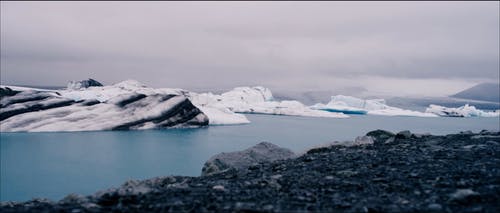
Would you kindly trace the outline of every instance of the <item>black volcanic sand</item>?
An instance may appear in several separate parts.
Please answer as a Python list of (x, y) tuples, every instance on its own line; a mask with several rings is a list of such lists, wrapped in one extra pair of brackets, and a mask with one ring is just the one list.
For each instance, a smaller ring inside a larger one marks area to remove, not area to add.
[(206, 177), (191, 177), (171, 176), (126, 183), (119, 189), (103, 191), (87, 197), (71, 195), (58, 202), (39, 199), (21, 203), (6, 202), (1, 205), (0, 212), (174, 212), (500, 212), (500, 132), (465, 133), (442, 136), (400, 134), (395, 136), (381, 131), (369, 133), (377, 138), (374, 144), (355, 146), (335, 146), (313, 149), (298, 158), (263, 164), (255, 164), (249, 167), (246, 174), (232, 170)]

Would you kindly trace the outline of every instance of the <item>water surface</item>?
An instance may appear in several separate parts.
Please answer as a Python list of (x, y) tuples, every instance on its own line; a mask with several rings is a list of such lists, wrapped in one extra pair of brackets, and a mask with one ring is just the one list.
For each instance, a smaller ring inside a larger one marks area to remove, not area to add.
[(176, 175), (198, 176), (205, 161), (213, 155), (218, 153), (245, 149), (262, 141), (268, 141), (283, 147), (289, 148), (296, 152), (302, 152), (312, 147), (338, 140), (350, 140), (371, 130), (384, 129), (392, 131), (409, 130), (420, 133), (447, 134), (466, 130), (479, 131), (483, 129), (500, 131), (500, 118), (443, 118), (393, 117), (365, 115), (361, 116), (354, 115), (346, 119), (258, 115), (247, 115), (252, 124), (229, 126), (212, 126), (207, 128), (134, 131), (58, 132), (60, 133), (1, 133), (1, 162), (0, 201), (22, 201), (37, 197), (42, 197), (57, 200), (70, 193), (91, 194), (101, 189), (118, 186), (128, 179), (143, 179), (157, 176)]

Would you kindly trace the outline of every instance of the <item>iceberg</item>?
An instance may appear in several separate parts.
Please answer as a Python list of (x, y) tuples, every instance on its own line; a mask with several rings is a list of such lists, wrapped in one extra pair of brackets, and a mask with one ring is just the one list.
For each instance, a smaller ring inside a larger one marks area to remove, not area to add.
[(487, 112), (482, 110), (476, 109), (476, 107), (466, 104), (463, 106), (455, 108), (451, 108), (438, 105), (431, 104), (426, 110), (427, 113), (431, 113), (444, 117), (496, 117), (500, 116), (500, 110), (498, 110), (491, 112)]
[(206, 106), (197, 106), (204, 114), (208, 116), (210, 125), (226, 125), (243, 124), (250, 123), (250, 121), (242, 114), (238, 114), (224, 108), (218, 108)]
[(126, 80), (113, 85), (105, 86), (94, 86), (85, 88), (85, 87), (77, 89), (72, 88), (70, 89), (60, 90), (56, 91), (63, 97), (75, 100), (76, 101), (93, 99), (101, 101), (99, 102), (104, 102), (108, 100), (117, 96), (132, 93), (137, 93), (146, 95), (159, 94), (167, 94), (182, 95), (182, 89), (175, 89), (165, 88), (155, 89), (147, 86), (135, 80)]
[[(107, 86), (96, 86), (95, 83), (83, 81), (75, 82), (70, 82), (67, 89), (57, 90), (46, 90), (26, 87), (6, 86), (1, 87), (10, 88), (15, 91), (20, 92), (24, 91), (35, 92), (46, 92), (45, 95), (60, 97), (77, 102), (86, 101), (96, 101), (100, 103), (109, 103), (121, 96), (127, 96), (135, 94), (141, 94), (147, 96), (158, 94), (163, 95), (176, 95), (185, 97), (191, 92), (175, 88), (151, 88), (135, 80), (128, 80)], [(235, 113), (225, 108), (205, 106), (195, 105), (195, 107), (201, 110), (208, 118), (210, 125), (227, 125), (251, 123), (244, 115)], [(96, 129), (87, 128), (84, 130), (94, 130)], [(21, 131), (28, 130), (28, 127), (23, 130), (18, 130)], [(6, 93), (10, 92), (6, 89), (5, 89)], [(5, 110), (4, 105), (1, 110)], [(82, 86), (73, 86), (75, 85), (84, 85)], [(75, 129), (74, 131), (79, 131)]]
[(182, 89), (174, 88), (151, 88), (135, 80), (126, 80), (110, 86), (96, 87), (91, 87), (81, 90), (65, 90), (60, 92), (63, 97), (69, 98), (75, 100), (82, 100), (95, 99), (101, 101), (106, 101), (117, 96), (133, 92), (146, 95), (159, 94), (174, 95), (178, 95), (186, 97), (199, 109), (208, 117), (209, 123), (211, 125), (224, 125), (245, 124), (251, 122), (243, 115), (237, 114), (227, 109), (219, 107), (207, 106), (198, 103), (194, 101), (189, 94), (195, 94), (193, 93)]
[(344, 114), (311, 109), (297, 101), (275, 101), (270, 90), (263, 87), (238, 87), (230, 91), (217, 95), (210, 93), (196, 93), (181, 89), (173, 88), (152, 88), (134, 80), (128, 80), (111, 85), (101, 86), (97, 81), (90, 79), (84, 81), (70, 82), (67, 89), (53, 90), (46, 90), (24, 87), (13, 87), (9, 86), (2, 90), (1, 107), (0, 111), (1, 131), (81, 131), (135, 129), (143, 129), (190, 126), (246, 124), (250, 122), (243, 113), (247, 113), (343, 118), (348, 117)]
[(0, 101), (0, 131), (7, 132), (29, 131), (34, 132), (57, 131), (81, 131), (114, 130), (146, 129), (159, 128), (188, 127), (208, 126), (208, 117), (197, 108), (185, 97), (180, 95), (154, 94), (148, 95), (136, 93), (121, 94), (102, 102), (95, 99), (80, 100), (76, 101), (65, 97), (56, 92), (24, 91), (11, 96), (5, 96)]
[(76, 90), (84, 88), (93, 87), (98, 87), (103, 86), (101, 83), (93, 79), (89, 78), (88, 80), (78, 81), (72, 81), (68, 83), (67, 88), (67, 89), (72, 90)]
[(311, 109), (327, 111), (332, 112), (340, 112), (346, 114), (368, 114), (372, 115), (395, 116), (405, 116), (428, 117), (437, 117), (437, 115), (430, 113), (426, 113), (393, 107), (387, 105), (384, 99), (371, 99), (367, 100), (349, 96), (337, 95), (332, 97), (330, 103), (324, 104), (320, 103), (310, 106)]
[(330, 112), (312, 109), (297, 101), (289, 100), (291, 101), (275, 101), (270, 90), (263, 87), (258, 86), (256, 87), (237, 87), (230, 91), (218, 95), (210, 93), (189, 93), (188, 97), (195, 105), (202, 108), (205, 107), (209, 107), (222, 110), (228, 110), (232, 112), (239, 113), (265, 114), (276, 115), (304, 116), (317, 117), (345, 118), (349, 116), (342, 113), (334, 112)]

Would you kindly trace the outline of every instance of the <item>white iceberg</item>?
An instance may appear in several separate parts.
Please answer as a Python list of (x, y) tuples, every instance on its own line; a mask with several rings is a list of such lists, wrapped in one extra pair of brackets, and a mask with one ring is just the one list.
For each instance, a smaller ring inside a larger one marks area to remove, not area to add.
[(438, 117), (434, 114), (402, 109), (401, 108), (393, 107), (386, 105), (385, 99), (368, 99), (370, 100), (361, 99), (351, 96), (337, 95), (332, 97), (330, 102), (326, 104), (322, 104), (320, 103), (310, 106), (311, 109), (328, 111), (331, 112), (339, 112), (347, 114), (369, 114), (373, 115), (394, 116), (405, 116), (428, 117)]
[(481, 110), (477, 109), (473, 106), (471, 106), (467, 104), (463, 106), (455, 108), (447, 107), (431, 104), (426, 110), (427, 113), (431, 113), (435, 114), (439, 116), (448, 117), (496, 117), (500, 116), (500, 110), (497, 110), (492, 112), (488, 112)]
[(3, 85), (0, 85), (0, 88), (10, 88), (11, 90), (18, 91), (42, 91), (53, 92), (57, 90), (50, 89), (46, 89), (36, 88), (20, 86)]
[(204, 113), (209, 119), (209, 125), (227, 125), (251, 123), (244, 115), (237, 114), (225, 108), (202, 105), (192, 100), (192, 96), (188, 96), (192, 93), (183, 89), (169, 88), (152, 88), (134, 80), (127, 80), (110, 86), (96, 87), (91, 87), (81, 90), (65, 90), (60, 92), (63, 97), (69, 98), (75, 100), (82, 100), (95, 99), (101, 101), (105, 101), (109, 99), (123, 94), (127, 94), (131, 92), (148, 95), (155, 94), (165, 94), (182, 95), (188, 97), (192, 103)]
[(267, 114), (276, 115), (306, 116), (317, 117), (323, 117), (344, 118), (349, 117), (341, 113), (329, 112), (319, 110), (315, 110), (308, 107), (297, 101), (274, 101), (271, 91), (266, 88), (258, 86), (259, 87), (238, 87), (228, 92), (217, 95), (210, 93), (189, 93), (189, 99), (197, 106), (202, 108), (205, 107), (209, 107), (223, 110), (227, 109), (232, 112), (241, 113)]
[[(127, 80), (116, 84), (107, 86), (92, 86), (86, 87), (86, 83), (70, 83), (70, 88), (58, 90), (39, 90), (30, 88), (8, 87), (23, 90), (22, 94), (1, 99), (5, 103), (19, 99), (32, 98), (30, 93), (37, 93), (38, 100), (34, 100), (23, 104), (15, 104), (2, 106), (0, 113), (5, 116), (2, 120), (2, 131), (78, 131), (119, 129), (116, 124), (127, 124), (131, 122), (125, 119), (139, 120), (140, 117), (152, 117), (149, 114), (169, 109), (160, 101), (150, 99), (158, 96), (167, 97), (174, 96), (185, 97), (208, 118), (208, 125), (222, 125), (245, 124), (250, 122), (243, 113), (255, 113), (264, 114), (327, 117), (343, 118), (348, 116), (341, 113), (335, 113), (312, 109), (296, 101), (274, 101), (270, 90), (263, 87), (239, 87), (217, 96), (211, 93), (195, 93), (180, 89), (166, 88), (154, 88), (148, 87), (135, 80)], [(118, 105), (125, 100), (141, 103), (144, 109), (120, 109)], [(159, 128), (153, 121), (135, 125), (128, 125), (127, 129), (136, 129)], [(99, 105), (88, 106), (81, 103), (93, 103)], [(6, 117), (14, 113), (15, 117)], [(42, 106), (39, 111), (34, 108)], [(148, 99), (152, 103), (145, 103)], [(155, 106), (164, 108), (153, 108)]]
[(148, 87), (141, 83), (137, 81), (133, 80), (126, 80), (113, 85), (96, 87), (90, 87), (86, 88), (58, 90), (62, 97), (72, 99), (76, 101), (93, 99), (98, 100), (101, 102), (104, 102), (112, 98), (125, 94), (133, 93), (133, 92), (146, 95), (159, 94), (167, 94), (182, 95), (182, 89), (174, 89), (166, 88), (156, 89)]
[[(172, 88), (151, 88), (135, 80), (126, 80), (113, 85), (105, 86), (77, 87), (74, 82), (69, 82), (69, 89), (55, 90), (44, 90), (26, 87), (6, 86), (1, 87), (8, 87), (17, 91), (39, 91), (52, 92), (53, 94), (64, 98), (76, 101), (95, 100), (103, 103), (121, 96), (126, 96), (133, 93), (142, 94), (147, 96), (156, 94), (169, 95), (177, 95), (186, 96), (191, 92), (180, 89)], [(235, 113), (224, 107), (204, 106), (192, 103), (198, 108), (209, 118), (209, 125), (227, 125), (251, 123), (244, 115)]]
[(109, 99), (103, 102), (94, 99), (75, 101), (50, 92), (25, 91), (12, 96), (5, 96), (0, 101), (0, 131), (5, 132), (30, 131), (36, 132), (53, 131), (78, 131), (111, 130), (146, 129), (157, 128), (188, 127), (203, 126), (208, 125), (208, 118), (185, 97), (180, 95), (173, 95), (157, 94), (147, 95), (135, 93), (122, 94)]
[(228, 109), (221, 108), (217, 108), (206, 106), (197, 106), (209, 119), (209, 124), (212, 125), (224, 125), (243, 124), (250, 123), (250, 121), (242, 114), (238, 114), (233, 112)]

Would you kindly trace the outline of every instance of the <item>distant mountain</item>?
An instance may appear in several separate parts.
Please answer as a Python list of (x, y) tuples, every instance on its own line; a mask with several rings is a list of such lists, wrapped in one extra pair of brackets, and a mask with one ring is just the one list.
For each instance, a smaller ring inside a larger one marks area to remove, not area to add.
[(460, 92), (449, 97), (465, 99), (477, 100), (495, 102), (499, 103), (500, 101), (500, 84), (490, 83), (482, 83)]

